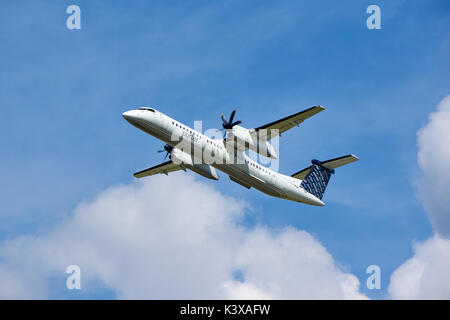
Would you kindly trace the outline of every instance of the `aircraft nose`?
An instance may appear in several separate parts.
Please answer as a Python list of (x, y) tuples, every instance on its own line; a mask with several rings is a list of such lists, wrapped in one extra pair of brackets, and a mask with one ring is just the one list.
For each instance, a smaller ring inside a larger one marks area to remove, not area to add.
[(129, 122), (131, 123), (132, 122), (138, 118), (137, 114), (136, 114), (135, 110), (129, 110), (131, 111), (127, 111), (122, 114), (123, 118)]

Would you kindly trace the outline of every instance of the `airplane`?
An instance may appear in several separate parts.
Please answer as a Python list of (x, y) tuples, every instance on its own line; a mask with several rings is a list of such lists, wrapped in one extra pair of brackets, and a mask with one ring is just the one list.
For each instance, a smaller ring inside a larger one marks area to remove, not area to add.
[(324, 161), (312, 160), (311, 165), (289, 176), (279, 173), (264, 166), (253, 160), (246, 154), (246, 150), (252, 150), (268, 158), (277, 159), (278, 155), (269, 141), (295, 126), (299, 126), (304, 120), (324, 110), (323, 106), (315, 106), (251, 130), (238, 125), (243, 122), (234, 120), (236, 110), (233, 110), (228, 120), (221, 114), (222, 124), (225, 135), (222, 139), (213, 139), (183, 124), (151, 107), (142, 107), (122, 113), (124, 119), (137, 128), (165, 142), (164, 149), (157, 152), (167, 152), (164, 161), (168, 155), (170, 160), (135, 173), (134, 177), (141, 178), (158, 174), (167, 174), (171, 172), (188, 169), (209, 179), (218, 180), (219, 176), (217, 170), (224, 172), (234, 182), (248, 189), (254, 188), (270, 196), (316, 206), (324, 206), (322, 199), (330, 178), (336, 168), (360, 160), (352, 154)]

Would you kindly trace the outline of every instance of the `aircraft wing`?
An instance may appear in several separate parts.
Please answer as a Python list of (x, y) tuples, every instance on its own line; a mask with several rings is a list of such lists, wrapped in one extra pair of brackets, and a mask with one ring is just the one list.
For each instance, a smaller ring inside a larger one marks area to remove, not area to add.
[[(265, 129), (267, 133), (267, 140), (271, 139), (278, 135), (279, 135), (295, 126), (297, 126), (301, 123), (306, 119), (326, 109), (321, 106), (315, 106), (305, 110), (289, 116), (267, 124), (253, 129), (256, 132), (260, 131)], [(272, 134), (271, 129), (278, 130), (278, 134)], [(260, 132), (261, 136), (264, 137), (264, 133)]]
[(180, 166), (175, 164), (170, 160), (168, 161), (160, 164), (143, 170), (135, 173), (133, 175), (137, 178), (141, 178), (157, 174), (166, 174), (166, 175), (170, 172), (178, 171), (184, 169)]

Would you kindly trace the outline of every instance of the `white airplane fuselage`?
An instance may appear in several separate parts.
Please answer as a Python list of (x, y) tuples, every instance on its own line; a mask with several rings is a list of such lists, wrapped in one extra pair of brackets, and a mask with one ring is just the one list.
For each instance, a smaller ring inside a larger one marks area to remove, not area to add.
[[(308, 192), (299, 184), (303, 181), (277, 172), (264, 167), (252, 160), (243, 152), (230, 152), (225, 145), (224, 140), (220, 139), (212, 139), (152, 108), (145, 108), (145, 110), (131, 110), (123, 113), (123, 117), (134, 126), (173, 147), (172, 156), (174, 156), (174, 151), (189, 154), (190, 160), (197, 156), (194, 150), (211, 151), (215, 153), (216, 157), (224, 160), (219, 163), (213, 162), (208, 164), (230, 176), (235, 182), (252, 187), (268, 195), (293, 201), (319, 206), (325, 205), (319, 198)], [(193, 148), (188, 148), (188, 152), (175, 149), (179, 141), (174, 141), (172, 137), (180, 137), (189, 141)], [(186, 168), (192, 169), (188, 165)]]

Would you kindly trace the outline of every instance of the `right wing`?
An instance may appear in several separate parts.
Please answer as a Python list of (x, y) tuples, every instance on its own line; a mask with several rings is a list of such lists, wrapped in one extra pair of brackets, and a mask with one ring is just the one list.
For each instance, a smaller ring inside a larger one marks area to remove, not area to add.
[[(314, 106), (314, 107), (307, 109), (297, 113), (275, 121), (259, 127), (253, 129), (255, 133), (262, 130), (266, 130), (262, 136), (266, 137), (266, 140), (270, 140), (276, 136), (279, 135), (295, 126), (297, 126), (301, 123), (306, 119), (326, 109), (321, 106)], [(275, 130), (273, 135), (271, 129)]]
[(150, 168), (137, 172), (133, 174), (136, 178), (140, 178), (157, 174), (166, 174), (166, 175), (170, 172), (181, 170), (184, 169), (180, 166), (175, 164), (170, 160), (168, 161), (160, 164)]

